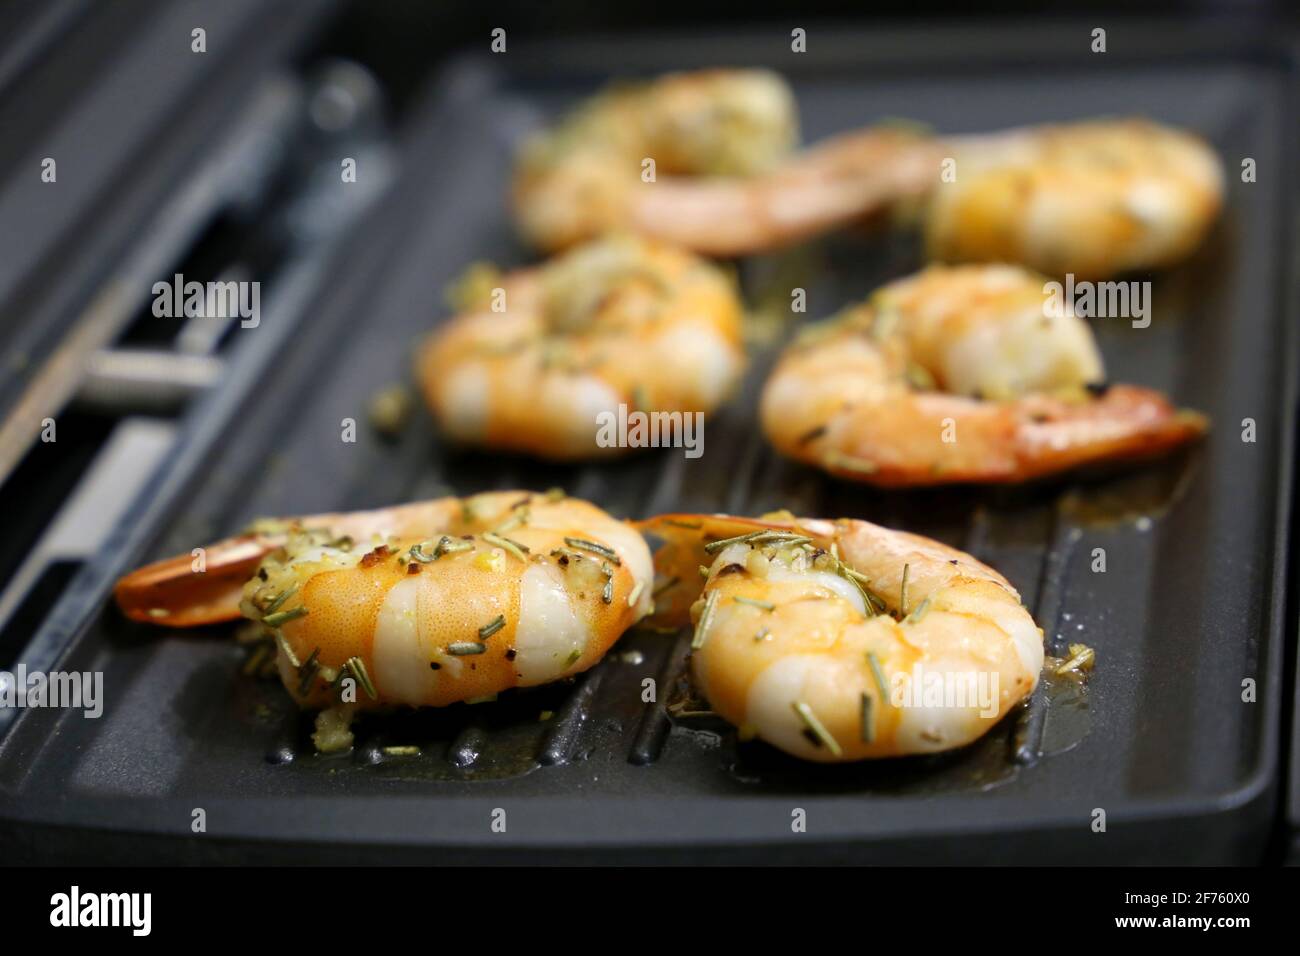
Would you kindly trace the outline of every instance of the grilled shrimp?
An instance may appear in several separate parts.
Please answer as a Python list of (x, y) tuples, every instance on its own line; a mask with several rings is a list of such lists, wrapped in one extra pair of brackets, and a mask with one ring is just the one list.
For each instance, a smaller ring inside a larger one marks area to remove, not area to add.
[[(989, 730), (1036, 686), (1044, 660), (1042, 633), (1003, 576), (962, 552), (923, 537), (852, 519), (825, 522), (782, 513), (755, 520), (725, 516), (671, 515), (647, 520), (641, 528), (665, 540), (654, 556), (659, 574), (675, 584), (660, 587), (665, 597), (677, 591), (677, 600), (664, 602), (665, 620), (682, 623), (687, 606), (693, 626), (692, 679), (716, 713), (738, 728), (743, 739), (757, 737), (796, 757), (825, 763), (938, 752), (968, 744)], [(702, 584), (696, 565), (709, 564)]]
[[(979, 136), (934, 137), (885, 126), (846, 133), (795, 153), (793, 99), (778, 79), (768, 74), (714, 71), (696, 74), (674, 74), (630, 91), (603, 94), (525, 149), (515, 177), (515, 209), (525, 236), (542, 248), (553, 249), (612, 230), (629, 230), (711, 255), (732, 256), (770, 250), (812, 237), (891, 206), (918, 201), (928, 254), (938, 261), (1011, 261), (1053, 274), (1072, 273), (1083, 280), (1166, 265), (1185, 257), (1199, 244), (1221, 208), (1224, 176), (1219, 160), (1202, 140), (1183, 132), (1142, 119), (1103, 120), (1020, 128)], [(655, 181), (642, 181), (642, 162), (656, 159)]]
[(668, 413), (673, 428), (682, 414), (712, 411), (729, 395), (744, 369), (741, 303), (733, 282), (717, 267), (673, 247), (629, 236), (609, 237), (581, 246), (543, 266), (506, 275), (470, 274), (460, 296), (466, 309), (432, 335), (417, 357), (417, 378), (442, 430), (462, 442), (528, 452), (552, 459), (572, 459), (621, 453), (613, 443), (598, 444), (600, 418), (617, 414), (620, 404), (633, 411)]
[(587, 502), (553, 493), (493, 492), (462, 499), (450, 498), (382, 510), (259, 523), (251, 533), (207, 548), (208, 570), (194, 574), (188, 556), (141, 569), (118, 583), (115, 596), (128, 617), (184, 627), (245, 615), (277, 641), (278, 670), (287, 690), (303, 707), (326, 707), (338, 700), (341, 677), (352, 675), (361, 689), (354, 703), (360, 710), (390, 705), (439, 706), (560, 679), (592, 667), (626, 629), (650, 611), (653, 572), (649, 550), (638, 532)]
[(1224, 175), (1218, 158), (1200, 138), (1146, 120), (1128, 119), (1041, 126), (951, 140), (955, 179), (940, 182), (933, 190), (923, 224), (929, 256), (944, 261), (1016, 262), (1053, 275), (1072, 273), (1079, 279), (1096, 279), (1123, 272), (1163, 267), (1184, 258), (1198, 246), (1221, 209)]
[[(542, 249), (555, 250), (610, 232), (629, 231), (716, 256), (732, 256), (782, 246), (844, 224), (894, 198), (928, 187), (937, 175), (938, 153), (920, 138), (889, 128), (847, 134), (800, 154), (791, 154), (799, 136), (794, 98), (784, 81), (774, 74), (756, 70), (713, 70), (666, 75), (648, 83), (613, 88), (583, 105), (554, 128), (526, 143), (517, 166), (513, 190), (514, 211), (525, 238)], [(648, 158), (656, 163), (653, 181), (643, 179)], [(912, 149), (934, 160), (921, 162)], [(898, 161), (904, 155), (917, 158), (911, 163)]]
[(956, 482), (1018, 482), (1093, 463), (1160, 455), (1203, 434), (1207, 421), (1197, 413), (1177, 410), (1159, 392), (1135, 386), (1105, 384), (1101, 358), (1087, 324), (1066, 305), (1057, 315), (1045, 306), (1044, 278), (1012, 266), (934, 267), (880, 289), (865, 303), (806, 330), (779, 360), (761, 395), (761, 418), (766, 435), (782, 453), (840, 476), (883, 486), (928, 485)]

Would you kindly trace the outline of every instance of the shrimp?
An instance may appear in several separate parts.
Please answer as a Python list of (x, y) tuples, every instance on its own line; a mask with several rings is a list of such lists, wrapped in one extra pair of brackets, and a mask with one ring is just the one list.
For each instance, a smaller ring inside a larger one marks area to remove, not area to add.
[(1087, 324), (1065, 304), (1057, 314), (1045, 306), (1044, 278), (1013, 266), (935, 266), (878, 290), (867, 302), (808, 328), (782, 356), (763, 389), (760, 411), (764, 432), (780, 452), (840, 476), (883, 486), (930, 485), (958, 482), (1016, 483), (1090, 464), (1160, 455), (1203, 434), (1208, 424), (1201, 414), (1175, 409), (1159, 392), (1135, 386), (1105, 384), (1102, 360)]
[(609, 237), (579, 247), (541, 267), (508, 274), (470, 274), (460, 297), (466, 309), (432, 335), (417, 356), (417, 378), (442, 430), (458, 441), (563, 460), (615, 455), (626, 450), (602, 436), (602, 428), (623, 409), (661, 414), (669, 429), (681, 429), (684, 415), (710, 412), (729, 396), (745, 369), (741, 303), (734, 283), (717, 267), (670, 246), (629, 236)]
[[(544, 249), (556, 249), (610, 230), (629, 230), (714, 256), (735, 256), (777, 249), (892, 208), (916, 207), (929, 258), (939, 261), (1015, 262), (1051, 274), (1090, 279), (1173, 264), (1196, 249), (1221, 210), (1224, 178), (1220, 160), (1204, 142), (1190, 134), (1143, 119), (1098, 120), (1020, 128), (985, 135), (940, 137), (884, 124), (836, 136), (799, 152), (792, 152), (794, 123), (791, 95), (771, 75), (716, 71), (671, 75), (630, 92), (604, 94), (524, 150), (513, 189), (516, 213), (525, 236)], [(654, 180), (641, 179), (645, 159), (657, 160)], [(663, 116), (683, 116), (676, 125)]]
[[(733, 256), (782, 247), (850, 222), (896, 199), (923, 191), (936, 178), (940, 153), (928, 140), (898, 128), (883, 127), (849, 133), (795, 154), (798, 126), (793, 95), (780, 77), (760, 70), (710, 70), (666, 75), (648, 83), (613, 89), (597, 96), (552, 129), (529, 141), (521, 152), (513, 187), (513, 204), (522, 234), (533, 244), (550, 252), (610, 232), (632, 232), (714, 256)], [(654, 160), (654, 177), (648, 178), (646, 160)]]
[(953, 178), (941, 180), (931, 194), (923, 222), (927, 252), (932, 259), (953, 262), (1015, 262), (1052, 275), (1074, 274), (1078, 279), (1097, 279), (1119, 273), (1163, 267), (1187, 257), (1201, 242), (1222, 207), (1224, 175), (1218, 157), (1202, 140), (1181, 131), (1138, 118), (1030, 127), (987, 136), (952, 139)]
[[(375, 511), (265, 523), (251, 534), (208, 549), (226, 583), (252, 563), (254, 571), (234, 594), (226, 584), (209, 590), (204, 575), (190, 573), (188, 557), (144, 569), (118, 582), (117, 600), (128, 616), (160, 623), (189, 625), (245, 615), (276, 641), (278, 673), (292, 698), (305, 709), (337, 706), (344, 677), (354, 677), (355, 700), (342, 699), (348, 712), (398, 705), (435, 706), (487, 697), (512, 687), (545, 684), (591, 668), (626, 629), (650, 611), (653, 570), (649, 550), (637, 531), (587, 502), (553, 493), (494, 492)], [(185, 606), (185, 586), (193, 581), (200, 608)], [(139, 612), (158, 599), (166, 601), (159, 613)]]
[[(717, 714), (738, 728), (742, 739), (757, 737), (793, 756), (822, 763), (940, 752), (968, 744), (983, 735), (1035, 688), (1044, 662), (1043, 635), (1007, 579), (965, 553), (926, 538), (853, 519), (825, 521), (778, 513), (756, 520), (727, 516), (667, 515), (641, 522), (642, 531), (665, 540), (654, 556), (664, 594), (681, 593), (663, 612), (681, 624), (686, 607), (693, 625), (692, 680)], [(701, 560), (709, 563), (702, 583), (695, 567)]]
[(774, 73), (760, 70), (711, 70), (666, 75), (649, 82), (615, 86), (581, 105), (553, 130), (544, 131), (526, 142), (518, 159), (513, 188), (514, 208), (523, 234), (538, 247), (552, 252), (604, 233), (629, 229), (635, 219), (636, 189), (643, 186), (643, 161), (654, 159), (656, 179), (700, 176), (743, 177), (776, 167), (799, 138), (794, 98), (786, 83)]

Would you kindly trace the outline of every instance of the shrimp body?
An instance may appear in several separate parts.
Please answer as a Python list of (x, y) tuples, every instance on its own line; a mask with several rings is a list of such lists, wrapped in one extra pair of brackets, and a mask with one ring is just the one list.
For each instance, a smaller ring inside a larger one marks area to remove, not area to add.
[[(347, 703), (363, 709), (393, 705), (438, 706), (559, 679), (592, 667), (626, 629), (649, 611), (653, 565), (643, 538), (629, 526), (582, 500), (521, 492), (495, 492), (381, 512), (362, 513), (331, 524), (284, 522), (266, 530), (264, 556), (237, 596), (236, 612), (257, 622), (277, 643), (277, 665), (286, 689), (303, 707), (324, 707), (338, 701), (341, 678), (350, 675), (362, 689)], [(126, 579), (118, 587), (119, 602), (140, 584)], [(373, 532), (367, 539), (339, 533), (345, 527)], [(179, 614), (147, 618), (163, 623)], [(179, 584), (169, 592), (179, 605)]]
[(1001, 575), (966, 554), (928, 539), (856, 520), (827, 521), (778, 516), (765, 520), (675, 515), (651, 520), (642, 526), (671, 542), (655, 556), (662, 574), (684, 572), (689, 560), (712, 554), (700, 595), (689, 610), (695, 626), (691, 675), (715, 712), (739, 728), (743, 737), (755, 736), (798, 758), (826, 762), (937, 752), (965, 745), (984, 734), (1035, 688), (1044, 660), (1042, 634), (1011, 585)]
[[(933, 183), (941, 154), (933, 142), (898, 129), (882, 128), (851, 132), (795, 154), (798, 127), (793, 96), (783, 79), (760, 70), (710, 70), (669, 74), (648, 83), (615, 88), (591, 99), (555, 128), (531, 140), (521, 152), (513, 188), (514, 209), (522, 233), (533, 244), (550, 252), (612, 232), (630, 232), (714, 256), (734, 256), (782, 247), (858, 219), (898, 199), (923, 192)], [(654, 161), (654, 175), (650, 177), (647, 160)]]
[(845, 477), (885, 486), (975, 482), (1018, 482), (1097, 462), (1154, 456), (1199, 436), (1206, 427), (1202, 416), (1177, 410), (1158, 392), (1133, 386), (1105, 386), (1101, 359), (1088, 326), (1066, 304), (1058, 312), (1046, 307), (1045, 278), (1012, 266), (933, 267), (882, 288), (862, 305), (806, 330), (781, 358), (762, 392), (761, 416), (765, 432), (780, 452)]
[[(356, 695), (360, 706), (436, 706), (487, 696), (514, 687), (542, 684), (589, 669), (650, 606), (651, 563), (648, 550), (636, 531), (583, 501), (494, 492), (468, 499), (468, 510), (430, 537), (393, 539), (369, 549), (362, 546), (340, 547), (320, 533), (293, 534), (284, 548), (271, 554), (243, 590), (242, 612), (280, 635), (278, 664), (287, 690), (305, 707), (326, 706), (338, 695), (331, 685), (350, 660), (353, 673), (367, 675), (374, 691)], [(320, 667), (314, 678), (308, 660)]]
[(923, 224), (929, 257), (942, 261), (1016, 262), (1053, 275), (1073, 274), (1080, 279), (1096, 279), (1119, 273), (1162, 267), (1184, 258), (1199, 245), (1222, 206), (1223, 174), (1219, 160), (1202, 139), (1140, 118), (1042, 126), (950, 141), (956, 176), (939, 182), (933, 189)]
[(485, 288), (468, 292), (466, 310), (439, 329), (419, 352), (416, 371), (428, 403), (445, 433), (462, 442), (527, 452), (553, 459), (585, 458), (622, 453), (616, 443), (599, 440), (601, 423), (617, 416), (620, 404), (633, 411), (687, 414), (712, 411), (729, 395), (743, 371), (742, 308), (735, 286), (716, 266), (669, 246), (631, 237), (610, 237), (580, 247), (539, 268), (480, 280), (481, 287), (497, 283), (495, 293)]
[(882, 125), (842, 134), (796, 153), (797, 125), (793, 95), (778, 76), (760, 71), (715, 70), (676, 74), (602, 93), (525, 146), (515, 172), (514, 209), (524, 236), (544, 250), (555, 250), (613, 231), (628, 231), (715, 256), (735, 256), (777, 249), (894, 207), (918, 203), (929, 256), (938, 261), (1015, 262), (1055, 275), (1072, 273), (1081, 280), (1164, 266), (1186, 257), (1202, 240), (1222, 207), (1224, 174), (1219, 159), (1202, 139), (1143, 119), (1099, 120), (1021, 128), (977, 136), (939, 137)]
[(529, 140), (522, 150), (514, 181), (514, 205), (522, 232), (533, 244), (550, 251), (632, 225), (639, 194), (650, 185), (642, 179), (647, 159), (655, 162), (655, 178), (710, 176), (729, 177), (750, 175), (775, 167), (794, 145), (799, 135), (793, 95), (781, 77), (763, 70), (711, 70), (666, 75), (649, 82), (617, 85), (586, 102), (555, 127)]

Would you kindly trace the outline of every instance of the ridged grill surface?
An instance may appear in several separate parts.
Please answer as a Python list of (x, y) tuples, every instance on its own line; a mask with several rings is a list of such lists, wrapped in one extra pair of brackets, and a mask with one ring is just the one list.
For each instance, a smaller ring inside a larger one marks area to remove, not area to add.
[[(899, 846), (900, 834), (1006, 834), (1055, 825), (1054, 847), (1101, 860), (1121, 844), (1089, 842), (1092, 808), (1147, 821), (1126, 846), (1126, 859), (1229, 859), (1252, 853), (1260, 834), (1256, 816), (1180, 841), (1150, 822), (1166, 809), (1169, 826), (1229, 807), (1258, 807), (1256, 784), (1270, 773), (1277, 701), (1241, 706), (1241, 679), (1255, 676), (1265, 694), (1279, 653), (1273, 640), (1277, 483), (1292, 440), (1282, 427), (1284, 228), (1276, 185), (1228, 182), (1228, 216), (1192, 262), (1154, 279), (1153, 323), (1145, 330), (1111, 319), (1094, 323), (1111, 379), (1152, 385), (1211, 415), (1216, 430), (1192, 452), (1136, 470), (1021, 488), (886, 492), (833, 480), (774, 455), (755, 426), (756, 393), (779, 345), (792, 331), (790, 289), (807, 289), (807, 319), (824, 317), (922, 264), (915, 241), (902, 234), (860, 232), (737, 265), (750, 305), (787, 318), (755, 356), (743, 393), (706, 423), (704, 457), (690, 462), (677, 450), (651, 451), (597, 467), (572, 468), (443, 447), (423, 413), (392, 443), (362, 429), (355, 445), (338, 440), (344, 417), (363, 422), (371, 394), (408, 374), (412, 343), (446, 312), (440, 292), (472, 260), (527, 263), (502, 210), (511, 143), (535, 123), (628, 64), (699, 65), (721, 53), (688, 45), (680, 51), (591, 48), (583, 59), (500, 57), (449, 76), (410, 127), (404, 181), (340, 259), (318, 309), (227, 421), (139, 559), (180, 552), (239, 528), (253, 517), (369, 507), (451, 493), (560, 486), (625, 518), (667, 511), (757, 513), (783, 507), (807, 516), (864, 518), (962, 546), (1012, 580), (1058, 654), (1073, 640), (1094, 646), (1099, 661), (1086, 693), (1050, 682), (981, 741), (952, 755), (813, 767), (737, 737), (713, 716), (680, 716), (689, 653), (685, 636), (632, 630), (599, 666), (570, 683), (505, 694), (498, 702), (363, 721), (351, 755), (313, 756), (309, 719), (295, 713), (277, 683), (239, 677), (241, 654), (224, 631), (164, 637), (123, 621), (102, 602), (64, 663), (103, 671), (111, 702), (100, 722), (33, 711), (0, 744), (0, 805), (102, 825), (112, 800), (157, 807), (227, 800), (244, 833), (314, 842), (460, 845), (483, 807), (513, 807), (512, 841), (531, 839), (530, 800), (549, 837), (566, 845), (736, 840), (753, 846), (789, 838), (789, 801), (820, 809), (819, 824), (850, 842)], [(912, 116), (954, 133), (1089, 115), (1141, 113), (1203, 131), (1226, 158), (1247, 155), (1282, 168), (1273, 121), (1283, 106), (1282, 86), (1233, 61), (1202, 71), (1115, 58), (1103, 72), (1044, 68), (1030, 84), (988, 67), (970, 67), (959, 84), (929, 59), (935, 40), (913, 52), (938, 72), (877, 75), (862, 66), (870, 38), (859, 37), (833, 61), (775, 56), (763, 43), (731, 50), (727, 61), (768, 62), (792, 74), (809, 140), (886, 115)], [(158, 827), (184, 835), (188, 823), (157, 810)], [(1253, 417), (1260, 441), (1243, 445), (1237, 423)], [(657, 702), (642, 703), (644, 679), (656, 679)]]

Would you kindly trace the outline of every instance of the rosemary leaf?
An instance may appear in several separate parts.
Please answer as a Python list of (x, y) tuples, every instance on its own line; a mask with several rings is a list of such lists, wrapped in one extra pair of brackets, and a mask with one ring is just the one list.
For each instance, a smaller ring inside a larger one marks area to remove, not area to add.
[(867, 652), (867, 658), (873, 674), (882, 702), (888, 699), (887, 687), (882, 667), (875, 652)]
[(707, 637), (707, 632), (712, 620), (716, 606), (719, 600), (720, 592), (712, 590), (706, 598), (704, 607), (701, 613), (691, 644), (692, 649), (697, 650), (703, 646)]
[(480, 641), (461, 641), (449, 644), (446, 649), (447, 653), (454, 656), (470, 656), (486, 653), (486, 645)]
[(612, 549), (602, 544), (584, 539), (572, 537), (565, 537), (564, 541), (571, 547), (576, 549), (590, 552), (605, 558), (617, 566), (622, 563), (617, 553)]
[(262, 623), (268, 627), (277, 628), (287, 622), (304, 616), (308, 614), (308, 608), (301, 606), (289, 610), (277, 612), (263, 617)]
[(373, 683), (363, 660), (357, 656), (353, 656), (345, 663), (345, 669), (351, 673), (357, 682), (371, 699), (378, 700), (377, 691)]
[(828, 749), (834, 756), (839, 757), (843, 754), (842, 748), (817, 717), (809, 705), (802, 701), (797, 701), (792, 704), (794, 710), (817, 741)]

